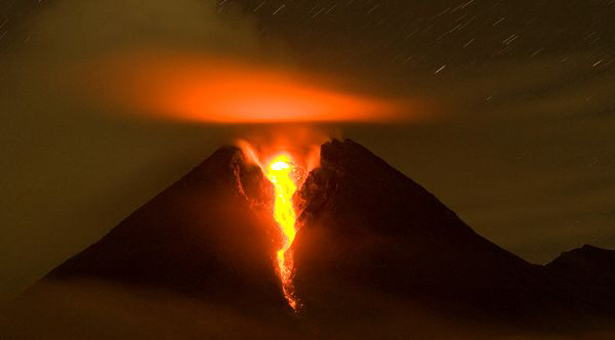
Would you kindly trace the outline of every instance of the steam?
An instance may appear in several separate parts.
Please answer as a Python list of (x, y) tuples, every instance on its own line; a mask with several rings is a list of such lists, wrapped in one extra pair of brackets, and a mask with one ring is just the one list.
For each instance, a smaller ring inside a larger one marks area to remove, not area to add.
[(342, 136), (342, 131), (330, 126), (322, 126), (311, 124), (281, 124), (257, 129), (249, 127), (242, 127), (234, 129), (234, 134), (237, 136), (234, 144), (243, 150), (244, 154), (251, 163), (259, 165), (262, 169), (266, 167), (267, 162), (271, 161), (272, 156), (280, 152), (286, 152), (292, 154), (299, 168), (309, 172), (318, 166), (320, 162), (320, 146), (327, 141), (334, 138), (340, 139)]

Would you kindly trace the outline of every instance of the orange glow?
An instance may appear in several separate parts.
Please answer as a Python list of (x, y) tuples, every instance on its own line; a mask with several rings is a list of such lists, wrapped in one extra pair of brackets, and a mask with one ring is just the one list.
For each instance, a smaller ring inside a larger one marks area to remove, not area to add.
[(272, 160), (271, 155), (275, 155), (283, 151), (292, 156), (296, 166), (295, 170), (301, 178), (307, 175), (305, 174), (318, 166), (320, 162), (320, 146), (333, 137), (337, 137), (341, 136), (339, 131), (327, 130), (318, 127), (306, 125), (277, 125), (272, 127), (259, 126), (259, 129), (252, 129), (236, 131), (236, 133), (244, 136), (244, 139), (235, 140), (235, 143), (243, 152), (246, 157), (248, 162), (259, 166), (264, 171), (266, 167), (260, 160)]
[[(195, 55), (150, 53), (139, 53), (111, 59), (95, 65), (95, 73), (89, 72), (88, 86), (94, 85), (96, 96), (110, 96), (102, 99), (126, 108), (130, 112), (149, 118), (224, 124), (253, 123), (357, 122), (390, 121), (409, 120), (408, 111), (418, 111), (406, 102), (402, 105), (398, 102), (363, 94), (349, 92), (333, 85), (337, 81), (313, 76), (283, 68)], [(405, 113), (401, 113), (401, 105)]]
[(292, 178), (295, 171), (295, 165), (291, 156), (285, 153), (281, 153), (273, 158), (266, 168), (265, 171), (266, 176), (273, 185), (275, 190), (274, 209), (274, 218), (279, 226), (282, 238), (282, 246), (277, 252), (277, 259), (278, 271), (282, 284), (283, 292), (290, 306), (295, 310), (297, 306), (297, 302), (294, 296), (292, 279), (293, 271), (293, 261), (292, 252), (290, 248), (295, 238), (296, 232), (296, 216), (293, 204), (293, 197), (297, 189), (296, 179)]

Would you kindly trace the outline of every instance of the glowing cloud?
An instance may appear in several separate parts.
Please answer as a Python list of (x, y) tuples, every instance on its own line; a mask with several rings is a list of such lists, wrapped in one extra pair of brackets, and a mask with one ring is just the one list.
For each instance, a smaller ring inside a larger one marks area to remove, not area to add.
[(133, 111), (154, 118), (212, 123), (291, 123), (314, 122), (359, 122), (404, 120), (409, 117), (400, 114), (400, 105), (391, 101), (334, 89), (330, 81), (317, 80), (303, 74), (282, 69), (194, 55), (177, 54), (138, 53), (105, 61), (96, 65), (95, 78), (90, 77), (87, 82), (95, 84), (97, 97), (102, 93), (109, 95), (111, 100)]

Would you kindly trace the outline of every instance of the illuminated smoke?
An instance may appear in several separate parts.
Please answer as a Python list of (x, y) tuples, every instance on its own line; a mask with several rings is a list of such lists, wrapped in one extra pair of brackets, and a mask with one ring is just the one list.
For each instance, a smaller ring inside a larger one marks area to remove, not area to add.
[(406, 101), (401, 102), (342, 89), (334, 85), (339, 81), (329, 77), (319, 77), (281, 67), (224, 58), (177, 53), (166, 53), (148, 52), (113, 57), (87, 67), (84, 88), (89, 89), (89, 97), (114, 104), (144, 118), (216, 124), (292, 123), (373, 122), (407, 121), (417, 119), (417, 104)]

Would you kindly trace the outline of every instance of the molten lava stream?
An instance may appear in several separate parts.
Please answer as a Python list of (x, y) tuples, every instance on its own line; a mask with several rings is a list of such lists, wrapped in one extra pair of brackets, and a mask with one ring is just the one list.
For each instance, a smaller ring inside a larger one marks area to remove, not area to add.
[(297, 307), (297, 302), (294, 295), (292, 279), (293, 273), (293, 258), (290, 248), (295, 238), (296, 232), (296, 216), (292, 199), (297, 189), (296, 179), (294, 175), (296, 166), (291, 156), (285, 153), (280, 153), (270, 162), (265, 170), (266, 176), (273, 185), (275, 190), (274, 209), (274, 217), (280, 229), (282, 237), (282, 247), (278, 250), (276, 259), (278, 267), (278, 271), (282, 284), (283, 293), (289, 304), (295, 311)]

